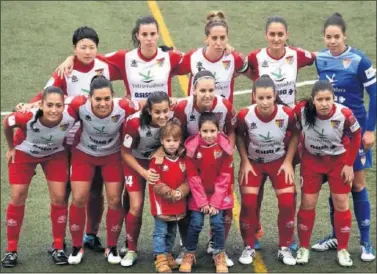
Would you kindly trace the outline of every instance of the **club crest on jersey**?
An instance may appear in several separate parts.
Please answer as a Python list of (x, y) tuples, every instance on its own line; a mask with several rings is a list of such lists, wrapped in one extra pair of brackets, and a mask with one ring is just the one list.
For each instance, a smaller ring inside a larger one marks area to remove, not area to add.
[(330, 122), (332, 127), (335, 129), (339, 128), (340, 122), (339, 120), (331, 120)]
[(257, 124), (254, 122), (253, 121), (250, 125), (250, 129), (253, 130), (251, 129), (256, 129), (257, 128)]
[(61, 124), (60, 127), (61, 132), (62, 131), (66, 131), (69, 125), (69, 123), (64, 123), (66, 124)]
[(276, 125), (280, 128), (282, 128), (284, 124), (284, 119), (276, 119), (275, 121)]
[(169, 169), (167, 165), (163, 165), (162, 170), (163, 171), (168, 171)]
[(265, 59), (262, 63), (262, 67), (265, 68), (269, 67), (268, 63)]
[(221, 157), (223, 153), (223, 151), (221, 150), (214, 150), (214, 155), (215, 159), (217, 159)]
[(182, 172), (185, 172), (186, 168), (185, 163), (181, 162), (179, 162), (179, 166)]
[(228, 70), (230, 66), (231, 62), (230, 60), (225, 60), (221, 62), (223, 63), (222, 64), (225, 70)]
[(360, 159), (363, 166), (365, 165), (366, 161), (366, 157), (364, 154)]
[(349, 68), (352, 62), (352, 60), (348, 58), (344, 58), (346, 59), (343, 59), (343, 65), (345, 69)]
[(132, 60), (131, 63), (131, 67), (138, 67), (138, 65), (136, 60)]
[(287, 56), (286, 59), (286, 63), (290, 65), (292, 65), (294, 60), (294, 57), (292, 56)]
[(164, 64), (165, 58), (163, 57), (164, 58), (156, 59), (156, 62), (159, 67), (162, 67)]
[(95, 72), (97, 76), (102, 75), (103, 75), (104, 69), (102, 68), (98, 69), (96, 69)]
[(196, 156), (197, 159), (201, 159), (202, 157), (202, 155), (199, 151)]
[(114, 123), (118, 122), (120, 118), (120, 114), (118, 114), (113, 116), (112, 115), (111, 119)]

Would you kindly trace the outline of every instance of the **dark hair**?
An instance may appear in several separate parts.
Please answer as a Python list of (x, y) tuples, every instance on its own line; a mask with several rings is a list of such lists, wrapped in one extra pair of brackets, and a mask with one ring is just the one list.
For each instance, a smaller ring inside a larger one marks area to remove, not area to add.
[(209, 78), (214, 80), (215, 81), (216, 81), (215, 77), (210, 71), (204, 70), (202, 70), (198, 72), (194, 75), (193, 81), (193, 85), (195, 89), (198, 82), (199, 81), (203, 78)]
[[(45, 88), (42, 94), (42, 104), (45, 99), (46, 99), (47, 95), (52, 94), (59, 94), (62, 98), (63, 103), (64, 101), (64, 93), (62, 89), (58, 87), (54, 86), (50, 86), (46, 88)], [(36, 123), (39, 118), (43, 116), (43, 112), (42, 109), (38, 109), (38, 111), (37, 111), (34, 119), (30, 124), (31, 129), (35, 132), (37, 132), (40, 130), (36, 128), (34, 128), (34, 124)]]
[(327, 18), (324, 24), (323, 32), (325, 33), (327, 27), (331, 25), (339, 26), (341, 28), (343, 35), (346, 31), (346, 24), (341, 14), (336, 12), (336, 13)]
[(106, 78), (105, 76), (101, 75), (95, 75), (92, 79), (90, 85), (90, 90), (89, 95), (92, 96), (93, 96), (94, 90), (99, 89), (105, 88), (106, 87), (110, 88), (111, 92), (111, 95), (114, 95), (115, 91), (114, 93), (113, 87), (111, 81)]
[(202, 125), (206, 122), (210, 122), (216, 125), (216, 126), (219, 131), (219, 121), (216, 114), (213, 112), (202, 112), (199, 118), (199, 130), (201, 129)]
[(278, 104), (282, 105), (287, 106), (281, 99), (277, 93), (276, 88), (276, 86), (273, 80), (266, 74), (264, 74), (253, 83), (253, 93), (255, 97), (256, 95), (256, 89), (259, 88), (272, 88), (274, 93), (276, 96), (275, 103)]
[(173, 138), (177, 138), (182, 139), (183, 134), (180, 121), (176, 118), (171, 119), (173, 120), (168, 121), (166, 125), (161, 128), (160, 133), (160, 138), (162, 139), (171, 136), (173, 136)]
[(149, 126), (151, 122), (152, 118), (148, 110), (151, 111), (154, 104), (163, 102), (165, 101), (169, 103), (170, 106), (170, 100), (168, 95), (164, 92), (160, 91), (156, 91), (149, 94), (147, 101), (141, 112), (140, 117), (140, 124), (141, 128), (144, 128)]
[(76, 45), (80, 40), (84, 39), (88, 39), (92, 40), (98, 47), (99, 42), (99, 38), (98, 35), (95, 30), (89, 27), (85, 26), (84, 26), (75, 30), (73, 34), (72, 41), (73, 45), (76, 46)]
[(228, 33), (228, 25), (226, 19), (225, 13), (222, 11), (211, 11), (207, 16), (207, 22), (205, 28), (205, 35), (208, 36), (210, 32), (211, 29), (216, 26), (222, 26), (226, 29), (226, 33)]
[[(283, 18), (285, 17), (279, 16), (270, 16), (269, 18), (268, 16), (265, 26), (265, 30), (266, 34), (268, 29), (270, 25), (270, 24), (275, 23), (280, 23), (284, 25), (286, 32), (288, 32), (288, 26), (287, 21)], [(289, 46), (293, 46), (293, 45), (289, 39), (286, 40), (286, 45)]]
[(142, 16), (137, 19), (135, 26), (132, 31), (132, 39), (133, 43), (136, 48), (140, 46), (140, 42), (137, 38), (136, 34), (139, 32), (141, 24), (142, 25), (151, 24), (155, 24), (158, 32), (159, 28), (159, 26), (157, 20), (152, 16)]
[(309, 128), (313, 128), (315, 124), (316, 117), (317, 111), (316, 113), (316, 108), (314, 104), (314, 98), (316, 94), (320, 91), (329, 90), (334, 95), (334, 91), (331, 83), (327, 80), (319, 80), (314, 83), (312, 90), (311, 96), (309, 100), (308, 99), (304, 109), (304, 112), (306, 123), (304, 124), (309, 126)]

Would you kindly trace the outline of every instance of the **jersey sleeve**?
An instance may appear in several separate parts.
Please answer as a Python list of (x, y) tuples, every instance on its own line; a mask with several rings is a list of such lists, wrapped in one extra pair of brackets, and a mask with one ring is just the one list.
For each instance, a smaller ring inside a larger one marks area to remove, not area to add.
[(187, 117), (185, 113), (185, 109), (188, 102), (187, 99), (184, 99), (179, 102), (179, 103), (174, 106), (172, 110), (174, 113), (174, 117), (178, 119), (180, 122), (182, 126), (183, 127), (181, 128), (186, 127), (187, 121)]
[(240, 135), (245, 134), (243, 133), (247, 131), (247, 127), (246, 123), (245, 118), (249, 111), (249, 109), (245, 108), (240, 110), (236, 117), (236, 133)]
[(297, 55), (297, 65), (298, 69), (309, 65), (312, 65), (315, 59), (315, 54), (301, 48), (291, 48), (294, 49), (296, 51)]
[(198, 173), (197, 167), (194, 159), (191, 158), (187, 156), (185, 158), (186, 171), (187, 177), (190, 177), (199, 176)]
[(124, 122), (123, 133), (123, 147), (128, 150), (131, 150), (137, 148), (140, 139), (139, 130), (139, 120), (138, 118), (135, 118), (127, 120)]
[(33, 113), (31, 112), (14, 112), (5, 117), (5, 123), (7, 126), (8, 127), (13, 127), (11, 128), (18, 127), (22, 129), (26, 129), (26, 126), (29, 121), (33, 116)]
[(234, 56), (235, 64), (235, 72), (242, 73), (247, 71), (248, 67), (248, 63), (247, 58), (240, 53), (236, 51), (235, 51), (231, 54)]
[(78, 119), (78, 115), (80, 106), (81, 106), (86, 103), (87, 99), (85, 96), (81, 95), (77, 96), (75, 96), (67, 107), (67, 111), (69, 114), (70, 115), (76, 119), (76, 116)]
[(293, 110), (291, 108), (284, 106), (283, 107), (284, 112), (288, 115), (288, 123), (287, 130), (291, 131), (292, 132), (297, 132), (299, 131), (299, 127), (297, 117)]
[[(67, 95), (67, 89), (66, 80), (64, 76), (62, 80), (57, 74), (57, 72), (54, 72), (51, 77), (46, 84), (44, 88), (45, 89), (48, 87), (53, 86), (58, 87), (62, 89), (65, 95)], [(42, 99), (43, 91), (39, 93), (29, 101), (29, 103), (33, 103), (41, 100)]]
[(119, 102), (119, 106), (123, 109), (124, 109), (126, 113), (126, 117), (133, 114), (138, 111), (140, 110), (140, 104), (136, 101), (126, 98), (122, 98)]
[(353, 133), (360, 129), (360, 126), (352, 111), (348, 108), (342, 108), (341, 112), (345, 117), (344, 131), (345, 130), (349, 130)]
[(110, 65), (108, 66), (114, 66), (119, 71), (120, 75), (115, 75), (115, 71), (113, 76), (120, 76), (120, 79), (110, 79), (113, 80), (118, 80), (123, 79), (122, 75), (125, 75), (125, 56), (127, 52), (128, 51), (123, 50), (119, 50), (114, 52), (113, 52), (103, 55), (97, 55), (96, 57), (101, 60), (104, 61)]
[(260, 48), (249, 53), (248, 58), (248, 62), (249, 70), (251, 74), (250, 76), (252, 77), (253, 81), (257, 79), (259, 77), (259, 73), (257, 55), (260, 51)]
[(171, 70), (174, 70), (182, 61), (184, 54), (181, 52), (174, 50), (170, 51), (169, 50), (169, 54), (170, 60)]
[(225, 120), (225, 127), (224, 131), (226, 134), (230, 134), (233, 130), (234, 131), (236, 124), (236, 116), (234, 108), (230, 101), (226, 99), (222, 99), (225, 106), (226, 106), (227, 110), (227, 112)]
[(192, 53), (196, 50), (191, 50), (183, 56), (181, 61), (174, 71), (176, 75), (185, 75), (191, 73), (191, 57)]

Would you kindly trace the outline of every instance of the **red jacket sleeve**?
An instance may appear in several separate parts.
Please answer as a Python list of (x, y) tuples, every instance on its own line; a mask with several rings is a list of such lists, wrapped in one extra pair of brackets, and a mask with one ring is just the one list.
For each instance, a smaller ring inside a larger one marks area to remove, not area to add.
[(222, 202), (228, 193), (229, 187), (231, 183), (231, 174), (233, 166), (233, 159), (230, 155), (222, 154), (224, 155), (223, 162), (220, 169), (220, 173), (218, 177), (216, 178), (215, 183), (215, 189), (213, 194), (210, 199), (209, 204), (214, 207), (220, 210)]
[(197, 175), (197, 171), (194, 162), (194, 160), (186, 156), (185, 159), (186, 166), (187, 172), (187, 178), (191, 193), (194, 200), (198, 208), (201, 208), (207, 205), (208, 205), (208, 201), (206, 193), (204, 187), (203, 187), (201, 178)]

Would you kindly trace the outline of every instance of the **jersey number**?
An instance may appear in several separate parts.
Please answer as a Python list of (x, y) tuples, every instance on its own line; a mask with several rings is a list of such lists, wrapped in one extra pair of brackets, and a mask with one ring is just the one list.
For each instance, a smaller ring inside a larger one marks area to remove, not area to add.
[(132, 187), (133, 181), (133, 180), (132, 176), (125, 176), (125, 184), (130, 187)]

